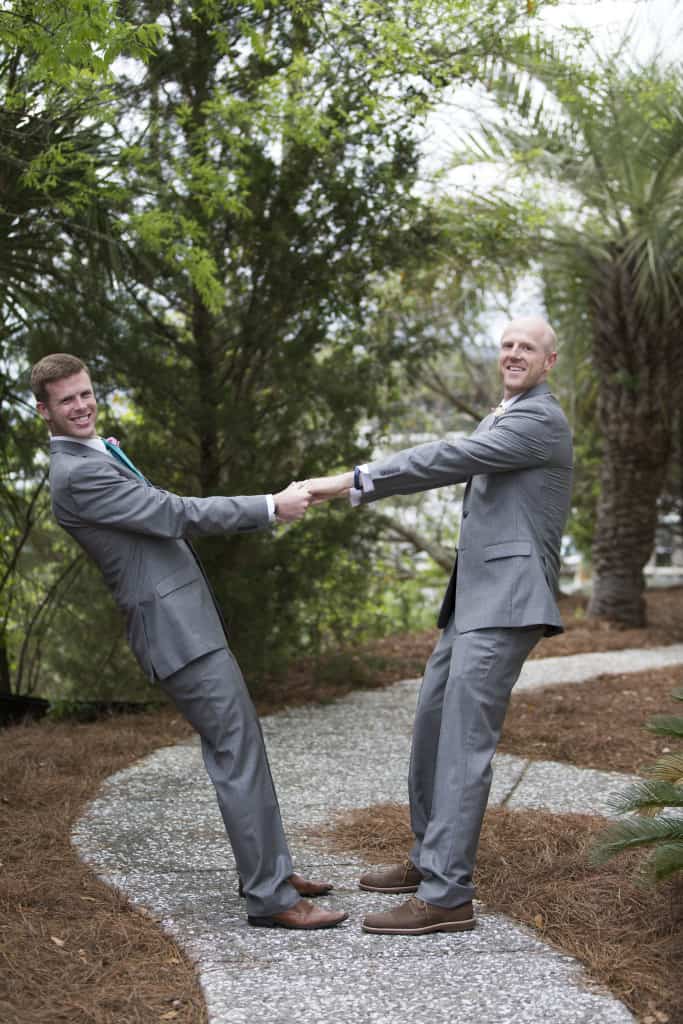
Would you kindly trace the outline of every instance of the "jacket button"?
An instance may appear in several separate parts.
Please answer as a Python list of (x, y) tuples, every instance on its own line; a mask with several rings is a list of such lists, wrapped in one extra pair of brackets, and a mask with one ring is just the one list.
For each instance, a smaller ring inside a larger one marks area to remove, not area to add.
[(469, 515), (469, 510), (465, 510), (462, 514), (464, 519), (465, 518)]

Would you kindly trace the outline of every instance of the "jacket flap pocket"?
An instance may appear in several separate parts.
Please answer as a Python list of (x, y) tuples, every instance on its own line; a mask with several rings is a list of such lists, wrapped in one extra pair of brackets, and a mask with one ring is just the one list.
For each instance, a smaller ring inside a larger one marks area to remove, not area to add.
[(156, 586), (156, 591), (160, 597), (165, 597), (170, 593), (200, 578), (200, 576), (196, 568), (192, 566), (188, 566), (169, 575), (162, 579)]
[(484, 561), (517, 556), (531, 556), (531, 541), (509, 541), (491, 545), (484, 547)]

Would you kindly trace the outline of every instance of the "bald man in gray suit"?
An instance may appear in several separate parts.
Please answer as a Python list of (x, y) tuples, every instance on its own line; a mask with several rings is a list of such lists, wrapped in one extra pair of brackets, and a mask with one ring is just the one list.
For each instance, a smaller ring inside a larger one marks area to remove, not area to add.
[(409, 779), (410, 812), (414, 843), (406, 862), (361, 876), (360, 886), (364, 891), (415, 895), (391, 910), (367, 915), (362, 928), (373, 933), (418, 935), (438, 931), (460, 931), (474, 927), (472, 879), (481, 826), (491, 782), (491, 765), (513, 687), (525, 660), (539, 638), (563, 631), (557, 603), (561, 540), (569, 509), (572, 471), (572, 445), (569, 424), (545, 380), (557, 358), (555, 333), (544, 320), (535, 317), (513, 320), (501, 335), (499, 367), (503, 383), (503, 402), (466, 438), (452, 444), (444, 441), (419, 445), (350, 472), (307, 482), (316, 502), (350, 492), (354, 505), (457, 483), (466, 483), (455, 565), (437, 622), (443, 631), (426, 667), (416, 711)]
[(56, 352), (41, 359), (32, 369), (31, 383), (39, 412), (51, 430), (50, 481), (53, 511), (58, 522), (96, 563), (126, 619), (128, 641), (146, 675), (163, 689), (201, 736), (203, 755), (235, 857), (250, 925), (314, 930), (338, 925), (348, 915), (314, 905), (303, 897), (325, 895), (333, 887), (303, 878), (294, 872), (257, 717), (238, 666), (228, 646), (223, 620), (203, 569), (190, 544), (189, 537), (259, 530), (276, 520), (287, 522), (301, 518), (310, 503), (310, 493), (303, 483), (294, 483), (276, 495), (182, 497), (151, 485), (117, 445), (96, 435), (97, 404), (87, 369), (78, 357)]

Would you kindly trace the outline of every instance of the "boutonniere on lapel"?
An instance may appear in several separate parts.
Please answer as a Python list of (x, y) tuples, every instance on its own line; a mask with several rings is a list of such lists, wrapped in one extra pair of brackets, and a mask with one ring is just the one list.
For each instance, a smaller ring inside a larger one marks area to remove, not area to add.
[(502, 402), (496, 407), (491, 409), (494, 416), (494, 418), (498, 418), (503, 415), (506, 411), (506, 409)]
[(119, 440), (115, 437), (111, 436), (106, 438), (105, 441), (110, 444), (114, 445), (115, 447), (120, 448), (120, 444)]

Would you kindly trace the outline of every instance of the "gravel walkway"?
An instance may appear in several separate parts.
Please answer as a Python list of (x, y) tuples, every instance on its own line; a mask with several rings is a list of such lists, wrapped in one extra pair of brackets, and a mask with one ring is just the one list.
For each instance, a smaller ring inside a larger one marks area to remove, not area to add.
[[(212, 1024), (400, 1024), (452, 1024), (625, 1024), (635, 1019), (621, 1003), (587, 979), (578, 963), (543, 944), (534, 933), (479, 905), (477, 929), (456, 935), (436, 934), (421, 938), (370, 936), (360, 932), (360, 919), (367, 910), (391, 906), (396, 897), (370, 897), (356, 889), (361, 864), (351, 857), (324, 853), (305, 837), (306, 827), (329, 821), (336, 811), (384, 801), (405, 801), (411, 726), (418, 683), (411, 679), (379, 691), (358, 692), (332, 705), (298, 708), (262, 720), (271, 763), (298, 870), (335, 881), (335, 893), (325, 902), (349, 910), (350, 920), (335, 930), (309, 933), (254, 929), (247, 925), (242, 901), (237, 898), (235, 868), (195, 740), (160, 750), (109, 779), (77, 825), (73, 840), (80, 854), (104, 880), (155, 915), (197, 962)], [(631, 780), (627, 776), (498, 754), (491, 800), (512, 807), (608, 814), (607, 798)], [(518, 686), (530, 687), (587, 677), (580, 673), (621, 672), (683, 662), (683, 644), (672, 648), (548, 659), (527, 664)]]

